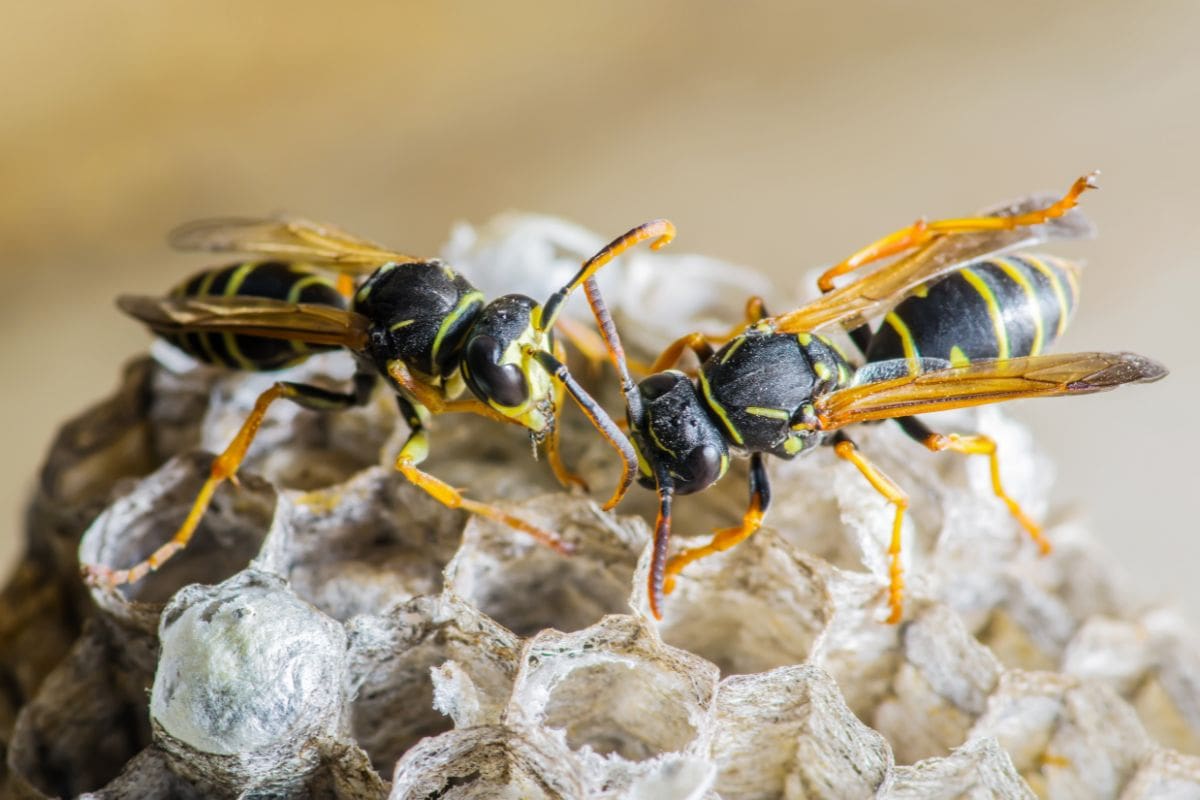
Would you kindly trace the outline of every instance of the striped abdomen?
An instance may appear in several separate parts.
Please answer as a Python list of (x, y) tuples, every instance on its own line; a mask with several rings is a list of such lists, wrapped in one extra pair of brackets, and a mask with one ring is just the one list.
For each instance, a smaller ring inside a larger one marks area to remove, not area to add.
[[(288, 302), (327, 305), (346, 308), (346, 299), (338, 292), (333, 278), (305, 264), (270, 261), (239, 263), (200, 272), (172, 290), (171, 295), (177, 297), (219, 296), (225, 297), (238, 296), (271, 298)], [(297, 363), (312, 353), (337, 348), (325, 345), (307, 345), (299, 341), (224, 333), (192, 333), (163, 337), (198, 360), (211, 364), (245, 370), (275, 370)]]
[(866, 354), (868, 362), (902, 358), (939, 358), (959, 366), (976, 359), (999, 359), (1041, 354), (1061, 335), (1078, 300), (1078, 266), (1053, 256), (1018, 254), (992, 258), (961, 269), (896, 305), (873, 334)]

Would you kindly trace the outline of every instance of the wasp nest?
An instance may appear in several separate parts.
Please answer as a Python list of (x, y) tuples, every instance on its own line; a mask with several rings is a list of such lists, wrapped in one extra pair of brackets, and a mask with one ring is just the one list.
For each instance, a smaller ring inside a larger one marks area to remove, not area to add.
[[(991, 492), (986, 461), (928, 454), (885, 425), (861, 430), (857, 440), (913, 497), (905, 538), (910, 597), (903, 625), (882, 624), (890, 509), (851, 466), (823, 452), (771, 466), (776, 501), (767, 527), (743, 545), (687, 569), (658, 624), (646, 612), (650, 494), (636, 489), (620, 515), (604, 514), (590, 498), (560, 492), (518, 431), (473, 418), (437, 418), (429, 471), (563, 535), (575, 552), (566, 558), (509, 529), (446, 509), (404, 481), (388, 465), (406, 431), (383, 392), (367, 407), (326, 415), (280, 405), (272, 410), (235, 486), (220, 487), (191, 547), (132, 588), (84, 590), (79, 561), (128, 566), (154, 549), (176, 528), (207, 473), (212, 451), (221, 450), (272, 376), (228, 374), (182, 362), (167, 346), (156, 345), (155, 356), (131, 364), (114, 396), (67, 424), (53, 445), (27, 516), (27, 556), (0, 599), (0, 736), (5, 794), (12, 797), (710, 798), (1200, 798), (1200, 651), (1178, 613), (1140, 600), (1079, 522), (1059, 516), (1048, 501), (1049, 467), (1026, 431), (994, 409), (959, 416), (958, 427), (982, 430), (1000, 442), (1008, 487), (1046, 526), (1056, 551), (1040, 559)], [(737, 313), (737, 301), (759, 278), (704, 259), (642, 254), (615, 266), (613, 302), (633, 340), (649, 345)], [(505, 217), (480, 232), (458, 229), (447, 254), (474, 276), (539, 281), (524, 288), (539, 296), (602, 242), (592, 234), (547, 218)], [(746, 473), (735, 470), (719, 487), (680, 502), (676, 530), (700, 533), (738, 518)], [(610, 487), (617, 470), (610, 453), (577, 415), (566, 416), (566, 455), (598, 492)], [(320, 383), (348, 378), (350, 364), (336, 353), (313, 358), (292, 377)]]

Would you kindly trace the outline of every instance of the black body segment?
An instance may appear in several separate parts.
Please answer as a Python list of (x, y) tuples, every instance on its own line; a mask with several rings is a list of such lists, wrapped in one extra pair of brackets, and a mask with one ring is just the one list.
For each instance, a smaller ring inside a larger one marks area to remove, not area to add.
[[(326, 305), (345, 309), (346, 302), (329, 276), (306, 264), (274, 261), (240, 263), (209, 269), (194, 275), (170, 292), (173, 297), (234, 296), (270, 298), (286, 302)], [(281, 339), (239, 334), (190, 332), (163, 337), (201, 362), (237, 369), (257, 371), (275, 370), (295, 364), (312, 353), (337, 348)]]
[(1054, 256), (1020, 255), (993, 258), (963, 268), (907, 299), (889, 312), (866, 346), (867, 362), (901, 359), (933, 358), (944, 359), (957, 367), (978, 359), (1002, 359), (1041, 354), (1061, 335), (1078, 300), (1077, 266)]
[(381, 369), (390, 361), (399, 359), (427, 377), (444, 378), (455, 371), (465, 337), (484, 305), (484, 296), (465, 278), (441, 262), (434, 261), (383, 265), (355, 293), (353, 309), (371, 319), (369, 352)]
[[(640, 225), (600, 250), (544, 307), (524, 295), (507, 295), (488, 305), (475, 286), (438, 259), (419, 259), (389, 250), (330, 226), (299, 219), (201, 219), (177, 230), (172, 242), (184, 249), (255, 254), (261, 259), (203, 271), (176, 287), (169, 297), (120, 296), (118, 307), (182, 349), (209, 363), (245, 370), (275, 369), (300, 361), (319, 349), (346, 349), (354, 356), (358, 370), (352, 391), (340, 392), (300, 383), (277, 381), (259, 396), (232, 442), (214, 459), (210, 474), (173, 538), (127, 570), (86, 564), (87, 580), (112, 586), (137, 581), (188, 545), (218, 486), (236, 475), (273, 401), (283, 398), (313, 410), (335, 410), (366, 403), (380, 376), (387, 379), (410, 431), (393, 464), (403, 476), (445, 507), (464, 510), (523, 532), (566, 555), (571, 548), (555, 534), (495, 506), (464, 497), (461, 491), (419, 468), (430, 452), (426, 418), (445, 413), (468, 413), (526, 428), (535, 447), (545, 441), (551, 467), (563, 486), (587, 486), (562, 463), (556, 422), (561, 399), (568, 394), (622, 459), (622, 477), (604, 509), (611, 509), (624, 495), (638, 469), (636, 453), (620, 429), (565, 368), (565, 352), (553, 339), (554, 311), (568, 295), (624, 250), (652, 238), (655, 249), (670, 241), (675, 227), (666, 219)], [(721, 471), (727, 462), (719, 434)], [(462, 397), (468, 385), (476, 397)]]
[(819, 443), (819, 437), (810, 424), (812, 398), (847, 382), (852, 374), (848, 364), (826, 337), (806, 334), (793, 335), (760, 332), (753, 330), (730, 341), (702, 364), (700, 372), (700, 387), (709, 412), (721, 421), (725, 434), (734, 445), (748, 452), (767, 452), (783, 458), (790, 458)]
[(517, 408), (529, 400), (529, 386), (520, 364), (519, 353), (512, 351), (531, 328), (533, 311), (538, 304), (533, 299), (523, 295), (505, 295), (490, 303), (480, 311), (467, 337), (461, 366), (466, 383), (477, 396), (486, 402), (492, 400), (504, 407)]
[(672, 370), (655, 374), (641, 381), (637, 387), (642, 403), (642, 420), (630, 419), (633, 441), (639, 455), (639, 482), (650, 489), (656, 486), (656, 477), (649, 465), (656, 465), (670, 481), (677, 494), (689, 494), (702, 490), (723, 476), (728, 467), (728, 446), (718, 421), (710, 416), (706, 406), (697, 393), (695, 385), (684, 373)]

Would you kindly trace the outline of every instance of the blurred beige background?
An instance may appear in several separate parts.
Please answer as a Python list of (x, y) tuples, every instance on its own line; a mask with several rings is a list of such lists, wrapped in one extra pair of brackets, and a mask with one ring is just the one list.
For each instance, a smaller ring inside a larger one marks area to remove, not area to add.
[(1174, 370), (1166, 382), (1095, 398), (1026, 404), (1019, 409), (1060, 464), (1058, 497), (1084, 507), (1111, 547), (1149, 589), (1200, 613), (1196, 489), (1200, 380), (1193, 317), (1200, 281), (1194, 232), (1200, 205), (1200, 5), (1193, 3), (896, 3), (838, 7), (758, 4), (404, 4), (259, 2), (9, 3), (0, 35), (0, 370), (4, 383), (0, 566), (15, 554), (23, 499), (58, 422), (111, 390), (123, 360), (147, 347), (147, 336), (111, 306), (118, 291), (161, 292), (199, 263), (168, 252), (162, 233), (179, 221), (205, 215), (290, 211), (333, 221), (412, 252), (434, 253), (455, 219), (478, 221), (509, 208), (554, 212), (607, 234), (651, 216), (671, 216), (682, 231), (676, 247), (760, 266), (789, 288), (807, 271), (919, 216), (956, 214), (1040, 189), (1062, 189), (1087, 169), (1103, 168), (1103, 190), (1086, 198), (1102, 238), (1057, 250), (1089, 261), (1083, 306), (1063, 346), (1069, 349), (1129, 349), (1158, 357)]

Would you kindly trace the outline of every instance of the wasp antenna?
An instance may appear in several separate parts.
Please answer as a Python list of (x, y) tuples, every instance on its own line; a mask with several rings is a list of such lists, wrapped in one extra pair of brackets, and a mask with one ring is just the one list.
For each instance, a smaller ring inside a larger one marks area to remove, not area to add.
[(611, 242), (586, 261), (573, 278), (562, 288), (551, 295), (543, 306), (537, 326), (538, 331), (546, 331), (553, 325), (561, 309), (563, 303), (572, 291), (589, 279), (602, 267), (629, 249), (646, 240), (653, 239), (651, 249), (658, 250), (674, 239), (676, 231), (674, 224), (666, 219), (656, 219), (637, 226)]

